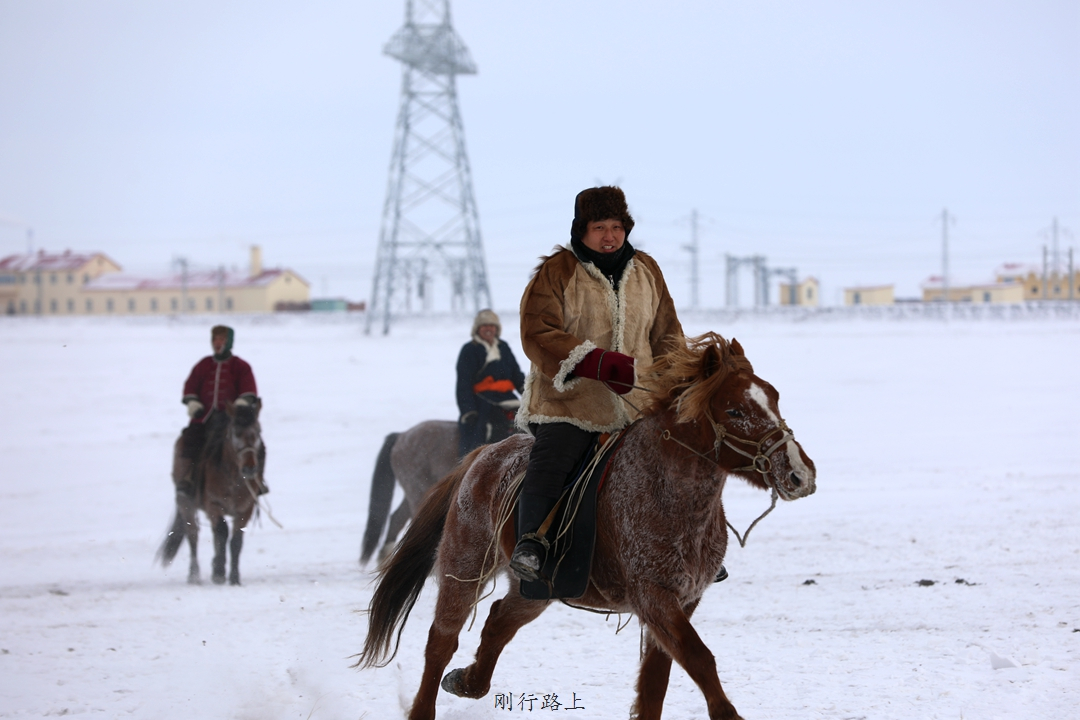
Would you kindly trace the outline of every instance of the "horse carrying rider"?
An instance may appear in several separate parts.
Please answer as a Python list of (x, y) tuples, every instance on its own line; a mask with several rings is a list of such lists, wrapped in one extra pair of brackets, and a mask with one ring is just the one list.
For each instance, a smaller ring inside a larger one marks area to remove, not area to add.
[(525, 378), (508, 344), (500, 339), (501, 323), (496, 313), (489, 309), (479, 311), (474, 320), (470, 340), (462, 347), (457, 360), (456, 398), (459, 410), (459, 456), (463, 456), (482, 444), (497, 442), (512, 434), (514, 412), (517, 407), (517, 397), (513, 391), (522, 392)]
[[(182, 403), (186, 406), (190, 420), (189, 424), (182, 432), (175, 451), (172, 476), (178, 496), (194, 498), (196, 489), (193, 469), (206, 440), (206, 423), (215, 412), (224, 412), (229, 402), (238, 407), (259, 408), (261, 401), (257, 394), (255, 379), (250, 364), (231, 353), (234, 337), (233, 329), (222, 324), (211, 328), (211, 344), (214, 354), (202, 358), (194, 367), (184, 385)], [(261, 476), (264, 458), (259, 456), (258, 494), (269, 492)]]
[(616, 186), (585, 189), (576, 196), (570, 246), (560, 248), (543, 260), (523, 293), (520, 309), (522, 348), (532, 363), (517, 419), (518, 426), (535, 436), (518, 501), (518, 541), (511, 559), (511, 569), (521, 580), (539, 580), (548, 542), (536, 533), (556, 504), (573, 470), (601, 433), (619, 430), (634, 420), (647, 395), (636, 387), (636, 368), (645, 366), (674, 346), (685, 343), (683, 331), (660, 268), (652, 257), (635, 249), (627, 239), (634, 225), (622, 190)]

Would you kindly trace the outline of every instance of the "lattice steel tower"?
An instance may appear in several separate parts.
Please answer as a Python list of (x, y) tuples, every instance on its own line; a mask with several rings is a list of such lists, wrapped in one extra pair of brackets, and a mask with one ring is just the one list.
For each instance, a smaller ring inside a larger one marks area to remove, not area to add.
[(474, 311), (491, 306), (476, 205), (456, 91), (456, 75), (476, 74), (476, 67), (466, 46), (452, 28), (449, 0), (406, 0), (405, 25), (387, 42), (384, 53), (404, 63), (401, 98), (380, 233), (371, 302), (365, 327), (368, 333), (375, 318), (380, 318), (383, 333), (388, 333), (392, 316), (411, 313), (414, 294), (422, 312), (433, 307), (435, 281), (443, 276), (449, 280), (451, 310), (462, 310), (468, 302)]

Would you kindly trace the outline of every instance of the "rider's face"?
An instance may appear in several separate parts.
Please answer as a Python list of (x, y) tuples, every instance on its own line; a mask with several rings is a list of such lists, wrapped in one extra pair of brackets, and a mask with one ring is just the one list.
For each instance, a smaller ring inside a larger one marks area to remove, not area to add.
[(215, 354), (221, 354), (223, 351), (227, 342), (227, 336), (223, 334), (219, 334), (212, 337), (212, 347)]
[(585, 235), (582, 239), (582, 243), (588, 248), (596, 252), (605, 253), (615, 252), (623, 246), (626, 235), (623, 224), (620, 220), (610, 219), (588, 223)]
[(486, 342), (490, 344), (494, 341), (498, 333), (498, 326), (490, 324), (480, 325), (477, 331), (478, 335)]

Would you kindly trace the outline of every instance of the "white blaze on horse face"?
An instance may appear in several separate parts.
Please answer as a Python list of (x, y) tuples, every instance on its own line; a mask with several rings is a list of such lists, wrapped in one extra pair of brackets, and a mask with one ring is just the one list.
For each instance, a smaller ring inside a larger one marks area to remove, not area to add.
[[(790, 464), (794, 472), (805, 481), (813, 478), (813, 474), (802, 461), (799, 449), (793, 437), (788, 439), (785, 445), (785, 450)], [(762, 408), (766, 415), (775, 425), (779, 425), (780, 419), (770, 406), (768, 397), (763, 389), (756, 384), (751, 384), (747, 394), (752, 401)]]

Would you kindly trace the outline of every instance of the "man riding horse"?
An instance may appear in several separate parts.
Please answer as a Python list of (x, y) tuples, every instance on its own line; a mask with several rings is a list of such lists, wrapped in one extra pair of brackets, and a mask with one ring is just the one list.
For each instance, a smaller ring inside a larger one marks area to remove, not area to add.
[(500, 339), (501, 325), (499, 318), (491, 309), (480, 310), (474, 320), (470, 341), (461, 348), (457, 362), (456, 398), (459, 410), (459, 456), (462, 457), (481, 445), (501, 441), (514, 432), (513, 419), (518, 400), (513, 391), (522, 392), (524, 385), (524, 375), (508, 344)]
[[(212, 355), (202, 358), (194, 367), (184, 385), (182, 403), (186, 406), (190, 420), (189, 424), (183, 431), (175, 449), (172, 476), (178, 497), (194, 498), (197, 490), (194, 470), (195, 464), (206, 441), (206, 424), (215, 412), (224, 412), (231, 402), (237, 408), (257, 409), (261, 403), (257, 393), (255, 380), (250, 364), (231, 353), (234, 337), (233, 329), (222, 324), (211, 328)], [(262, 450), (259, 457), (257, 479), (259, 495), (269, 492), (262, 476), (266, 452)]]

